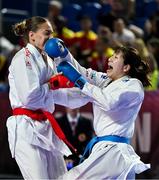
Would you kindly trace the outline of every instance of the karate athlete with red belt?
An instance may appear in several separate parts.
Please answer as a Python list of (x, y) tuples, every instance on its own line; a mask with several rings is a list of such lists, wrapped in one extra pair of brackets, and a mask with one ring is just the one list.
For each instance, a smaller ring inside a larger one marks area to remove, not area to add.
[[(138, 174), (150, 168), (150, 164), (145, 164), (141, 161), (139, 156), (135, 152), (130, 144), (130, 141), (133, 136), (136, 118), (144, 98), (144, 90), (143, 86), (151, 85), (148, 78), (148, 66), (143, 62), (135, 49), (131, 47), (118, 47), (112, 57), (109, 58), (108, 63), (108, 69), (106, 73), (97, 72), (91, 69), (86, 69), (79, 64), (72, 56), (69, 52), (65, 58), (56, 58), (58, 72), (62, 72), (75, 86), (81, 89), (81, 93), (88, 96), (93, 105), (93, 113), (94, 117), (93, 124), (96, 135), (88, 144), (86, 148), (80, 164), (58, 178), (60, 179), (72, 179), (121, 179), (123, 180), (128, 179), (135, 179), (135, 174)], [(55, 49), (59, 49), (61, 40), (53, 38), (47, 41), (45, 45), (45, 50), (50, 57), (57, 56)], [(61, 45), (67, 50), (62, 41)], [(58, 55), (60, 56), (60, 51)]]
[[(7, 119), (7, 124), (9, 144), (12, 156), (16, 161), (20, 169), (24, 179), (56, 179), (67, 171), (63, 155), (70, 155), (72, 151), (67, 147), (73, 148), (66, 139), (52, 115), (55, 109), (54, 103), (57, 102), (59, 97), (61, 102), (64, 106), (68, 100), (72, 101), (73, 99), (72, 95), (64, 99), (62, 95), (58, 97), (55, 90), (62, 87), (65, 88), (62, 92), (67, 94), (68, 90), (67, 89), (72, 87), (73, 84), (65, 77), (60, 74), (56, 75), (57, 73), (56, 66), (53, 60), (47, 56), (45, 52), (43, 51), (45, 42), (52, 36), (52, 28), (50, 22), (44, 18), (36, 16), (25, 20), (14, 25), (14, 31), (17, 36), (22, 36), (26, 42), (26, 46), (17, 52), (13, 58), (9, 70), (9, 82), (10, 90), (9, 95), (11, 106), (13, 110), (13, 115)], [(74, 102), (68, 106), (78, 107), (88, 102), (88, 100), (82, 101), (79, 98), (79, 101)], [(75, 96), (81, 95), (80, 93), (74, 92)], [(69, 93), (74, 90), (69, 89)], [(65, 53), (63, 53), (64, 57)]]

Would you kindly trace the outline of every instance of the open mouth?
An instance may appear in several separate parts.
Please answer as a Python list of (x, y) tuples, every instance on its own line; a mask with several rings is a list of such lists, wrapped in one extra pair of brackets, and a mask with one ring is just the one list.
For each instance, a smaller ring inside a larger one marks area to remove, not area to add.
[(108, 65), (108, 70), (112, 70), (114, 68), (110, 65)]

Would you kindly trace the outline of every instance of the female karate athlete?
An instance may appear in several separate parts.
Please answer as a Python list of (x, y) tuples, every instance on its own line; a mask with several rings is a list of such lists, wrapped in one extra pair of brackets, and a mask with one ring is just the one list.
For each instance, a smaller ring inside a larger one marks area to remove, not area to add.
[[(135, 121), (144, 98), (144, 91), (143, 86), (146, 86), (150, 84), (149, 80), (147, 76), (148, 72), (148, 67), (141, 59), (136, 49), (127, 47), (117, 47), (113, 56), (108, 59), (108, 69), (106, 73), (97, 72), (91, 69), (86, 69), (79, 64), (72, 56), (69, 52), (65, 58), (57, 58), (56, 61), (58, 65), (57, 70), (61, 72), (81, 90), (82, 94), (88, 96), (93, 104), (93, 112), (94, 118), (93, 123), (96, 136), (90, 142), (86, 148), (85, 155), (90, 154), (86, 156), (83, 162), (66, 173), (62, 176), (59, 177), (59, 179), (112, 179), (135, 179), (135, 175), (144, 171), (151, 167), (149, 164), (145, 164), (141, 161), (139, 156), (135, 152), (130, 144), (130, 141), (134, 133)], [(58, 48), (59, 39), (51, 39), (46, 42), (45, 49), (49, 56), (54, 57), (53, 47)]]
[[(53, 93), (56, 88), (58, 79), (62, 78), (62, 83), (59, 87), (66, 87), (66, 91), (70, 87), (69, 82), (64, 76), (58, 75), (54, 75), (57, 73), (55, 64), (52, 59), (47, 56), (43, 51), (45, 42), (52, 36), (53, 29), (52, 28), (49, 21), (41, 17), (36, 16), (25, 20), (19, 23), (14, 25), (14, 31), (17, 36), (22, 36), (26, 42), (26, 47), (22, 48), (13, 58), (9, 70), (9, 80), (10, 90), (9, 95), (10, 101), (13, 111), (13, 116), (9, 117), (7, 121), (8, 134), (9, 144), (12, 156), (14, 157), (20, 169), (22, 174), (25, 179), (55, 179), (66, 172), (66, 168), (63, 155), (70, 155), (71, 152), (64, 142), (62, 140), (66, 138), (63, 136), (51, 114), (55, 110), (54, 101), (58, 101), (57, 96), (53, 96)], [(74, 107), (81, 106), (79, 101), (73, 104)], [(70, 96), (70, 101), (74, 98)], [(54, 84), (54, 79), (57, 82)], [(63, 99), (64, 104), (65, 99)]]

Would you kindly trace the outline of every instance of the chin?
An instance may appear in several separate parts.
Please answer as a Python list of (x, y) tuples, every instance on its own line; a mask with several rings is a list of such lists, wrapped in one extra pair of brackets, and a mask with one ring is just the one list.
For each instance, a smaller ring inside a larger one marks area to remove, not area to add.
[(113, 80), (114, 78), (113, 74), (111, 73), (107, 73), (108, 77)]
[(112, 73), (108, 70), (106, 71), (108, 72), (106, 72), (108, 76), (109, 77), (110, 77)]

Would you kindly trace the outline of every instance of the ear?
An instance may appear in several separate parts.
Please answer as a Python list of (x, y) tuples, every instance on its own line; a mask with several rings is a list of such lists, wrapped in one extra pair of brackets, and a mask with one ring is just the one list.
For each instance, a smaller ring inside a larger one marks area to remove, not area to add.
[(124, 65), (124, 69), (122, 70), (126, 73), (129, 72), (129, 71), (131, 67), (128, 63), (127, 65)]
[(35, 41), (34, 37), (34, 33), (35, 32), (31, 31), (29, 33), (29, 38), (31, 41)]

